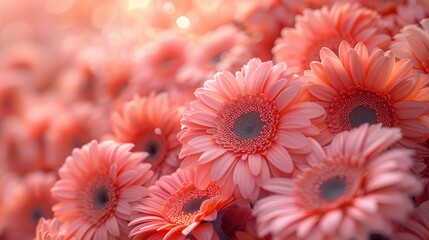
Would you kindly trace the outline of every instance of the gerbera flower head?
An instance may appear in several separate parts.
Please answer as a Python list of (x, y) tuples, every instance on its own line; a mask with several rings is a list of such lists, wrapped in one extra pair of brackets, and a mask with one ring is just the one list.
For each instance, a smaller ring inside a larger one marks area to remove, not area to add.
[(67, 235), (67, 230), (63, 228), (61, 223), (58, 219), (54, 218), (50, 219), (46, 219), (42, 217), (39, 221), (36, 230), (36, 236), (33, 240), (60, 240), (75, 239), (72, 237), (66, 237)]
[(105, 65), (108, 57), (106, 44), (98, 39), (94, 42), (91, 40), (84, 41), (85, 46), (81, 45), (75, 48), (71, 59), (65, 63), (66, 68), (62, 69), (58, 76), (58, 80), (55, 85), (56, 97), (66, 102), (71, 103), (78, 101), (98, 101), (102, 93), (101, 89), (102, 82), (101, 75), (103, 72), (103, 68)]
[(141, 48), (137, 50), (133, 59), (134, 63), (133, 68), (131, 72), (130, 89), (135, 89), (136, 93), (144, 96), (152, 91), (160, 92), (169, 90), (173, 88), (177, 87), (176, 75), (181, 66), (185, 63), (186, 59), (185, 53), (188, 48), (188, 40), (184, 37), (173, 31), (167, 31), (156, 34), (149, 42), (144, 44)]
[(56, 117), (50, 120), (48, 128), (45, 133), (45, 140), (46, 142), (44, 151), (46, 154), (46, 168), (52, 170), (56, 171), (63, 165), (65, 160), (74, 148), (79, 148), (93, 139), (99, 140), (104, 135), (110, 132), (110, 124), (107, 111), (93, 104), (80, 102), (66, 107), (56, 115)]
[(397, 58), (402, 59), (411, 59), (416, 70), (424, 74), (429, 74), (429, 17), (420, 21), (420, 25), (408, 25), (402, 29), (400, 33), (396, 34), (390, 48), (394, 53)]
[(397, 2), (396, 6), (395, 11), (390, 14), (383, 16), (382, 19), (383, 23), (386, 27), (392, 36), (393, 35), (398, 34), (400, 30), (408, 25), (414, 24), (418, 24), (422, 19), (429, 17), (429, 2), (425, 0), (413, 0), (411, 1), (394, 1)]
[(94, 139), (99, 140), (104, 135), (110, 132), (110, 123), (107, 112), (99, 106), (92, 104), (79, 102), (68, 106), (64, 106), (64, 109), (57, 114), (55, 118), (50, 119), (49, 126), (44, 135), (46, 141), (44, 150), (46, 154), (46, 169), (57, 171), (63, 164), (68, 155), (71, 153), (74, 148), (79, 148)]
[(262, 46), (269, 52), (272, 48), (276, 39), (280, 36), (281, 30), (285, 27), (290, 27), (294, 25), (296, 15), (301, 14), (303, 10), (307, 5), (305, 1), (287, 1), (269, 0), (267, 1), (251, 1), (237, 8), (236, 21), (245, 28), (244, 29)]
[(183, 84), (190, 85), (195, 87), (200, 87), (204, 81), (211, 78), (215, 72), (222, 70), (226, 70), (234, 72), (238, 70), (253, 57), (252, 54), (252, 48), (248, 47), (250, 39), (243, 31), (232, 25), (226, 25), (206, 34), (190, 49), (186, 55), (187, 59), (185, 64), (180, 70), (178, 74), (178, 80)]
[(429, 221), (428, 223), (429, 215), (429, 201), (422, 202), (417, 208), (415, 208), (412, 214), (409, 219), (400, 226), (391, 239), (398, 240), (407, 240), (411, 239), (416, 240), (424, 240), (429, 238)]
[(9, 222), (8, 219), (9, 214), (13, 213), (13, 209), (10, 207), (14, 205), (14, 199), (10, 196), (14, 196), (16, 189), (20, 188), (21, 184), (20, 178), (14, 174), (7, 171), (8, 169), (4, 167), (4, 166), (0, 161), (0, 166), (2, 167), (0, 171), (0, 183), (2, 187), (0, 189), (0, 236), (4, 236), (4, 231), (7, 226)]
[(9, 188), (8, 194), (12, 201), (9, 201), (7, 213), (7, 221), (4, 235), (6, 239), (33, 239), (38, 222), (41, 217), (49, 218), (53, 217), (53, 213), (51, 209), (55, 202), (50, 193), (50, 190), (53, 186), (56, 180), (56, 176), (54, 174), (38, 172), (33, 172), (16, 183), (13, 188)]
[(118, 112), (113, 115), (112, 125), (114, 134), (113, 137), (116, 141), (124, 143), (132, 143), (136, 146), (131, 151), (143, 151), (148, 153), (148, 157), (144, 161), (150, 163), (154, 172), (153, 181), (157, 180), (160, 176), (170, 174), (176, 171), (180, 164), (178, 156), (180, 151), (180, 144), (176, 136), (180, 129), (180, 120), (183, 109), (178, 102), (174, 102), (175, 99), (170, 97), (168, 93), (162, 93), (156, 94), (152, 93), (148, 96), (144, 97), (136, 97), (131, 101), (125, 104), (122, 111)]
[(312, 122), (324, 115), (323, 109), (315, 103), (306, 102), (305, 84), (300, 80), (295, 78), (296, 69), (288, 69), (284, 63), (275, 65), (271, 62), (262, 62), (258, 59), (252, 59), (235, 76), (226, 70), (215, 75), (213, 80), (206, 81), (203, 87), (196, 90), (195, 95), (198, 99), (191, 102), (189, 108), (184, 113), (181, 122), (183, 128), (178, 137), (183, 146), (179, 157), (184, 158), (181, 167), (196, 167), (201, 175), (198, 188), (205, 188), (211, 180), (216, 181), (224, 191), (231, 193), (238, 187), (240, 195), (246, 198), (256, 198), (259, 193), (258, 182), (276, 175), (291, 174), (304, 162), (298, 161), (299, 157), (311, 152), (311, 145), (307, 137), (317, 135), (319, 131)]
[(3, 167), (12, 172), (24, 175), (40, 168), (38, 158), (40, 154), (40, 150), (37, 143), (32, 139), (29, 128), (29, 125), (24, 123), (22, 119), (11, 117), (9, 117), (4, 119), (0, 125), (0, 162)]
[(273, 50), (274, 58), (276, 62), (285, 61), (291, 67), (298, 67), (302, 70), (308, 70), (311, 62), (320, 60), (319, 55), (320, 51), (324, 46), (336, 52), (341, 41), (345, 40), (353, 46), (360, 42), (364, 43), (370, 50), (376, 47), (386, 47), (390, 41), (390, 37), (387, 34), (383, 33), (379, 23), (379, 17), (376, 12), (360, 6), (356, 4), (338, 3), (329, 8), (325, 6), (320, 9), (313, 10), (309, 9), (304, 10), (303, 15), (297, 16), (294, 28), (285, 28), (282, 32), (282, 37), (277, 40)]
[(413, 208), (410, 195), (417, 194), (421, 191), (421, 184), (415, 176), (409, 171), (413, 163), (412, 151), (405, 149), (397, 149), (384, 151), (401, 138), (400, 128), (383, 128), (381, 124), (373, 125), (364, 124), (358, 128), (337, 134), (330, 145), (323, 150), (314, 140), (314, 150), (309, 156), (310, 167), (295, 179), (285, 178), (274, 178), (266, 181), (263, 187), (274, 194), (258, 201), (255, 206), (254, 213), (257, 218), (257, 228), (261, 237), (271, 232), (275, 239), (365, 239), (372, 233), (376, 232), (385, 235), (391, 235), (394, 222), (404, 221)]
[(160, 178), (153, 186), (149, 187), (149, 197), (141, 199), (138, 204), (134, 205), (133, 209), (135, 214), (129, 225), (134, 227), (129, 236), (135, 239), (186, 239), (191, 236), (197, 239), (210, 239), (217, 234), (214, 229), (212, 222), (216, 220), (222, 211), (234, 201), (233, 197), (223, 195), (219, 186), (215, 182), (210, 182), (206, 187), (201, 189), (197, 188), (194, 180), (197, 173), (194, 169), (185, 170), (179, 169), (174, 173)]
[(360, 42), (354, 49), (347, 42), (342, 42), (339, 48), (338, 56), (332, 51), (326, 48), (320, 52), (321, 62), (312, 62), (311, 70), (305, 71), (305, 79), (309, 81), (308, 89), (314, 100), (326, 109), (327, 114), (326, 121), (326, 127), (320, 136), (323, 144), (329, 142), (334, 134), (357, 127), (364, 123), (374, 124), (379, 123), (386, 127), (400, 127), (405, 138), (397, 143), (409, 146), (414, 142), (424, 142), (429, 131), (427, 121), (424, 117), (428, 110), (427, 97), (429, 93), (424, 80), (412, 70), (413, 65), (411, 61), (407, 59), (396, 61), (392, 52), (384, 52), (378, 48), (369, 53), (367, 47)]
[(74, 149), (71, 156), (67, 158), (65, 163), (59, 171), (60, 178), (52, 189), (52, 195), (59, 202), (52, 207), (56, 218), (63, 223), (69, 234), (79, 239), (115, 239), (129, 235), (127, 226), (131, 213), (131, 204), (147, 195), (147, 189), (143, 186), (152, 176), (150, 165), (142, 162), (147, 154), (141, 153), (132, 153), (133, 144), (122, 144), (111, 141), (107, 141), (100, 143), (94, 140), (79, 149)]

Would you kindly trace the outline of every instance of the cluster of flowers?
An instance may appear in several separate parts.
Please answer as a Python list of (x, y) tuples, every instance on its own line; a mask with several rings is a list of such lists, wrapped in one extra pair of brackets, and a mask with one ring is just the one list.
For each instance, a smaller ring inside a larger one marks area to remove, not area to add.
[(300, 1), (278, 0), (152, 0), (62, 0), (0, 1), (0, 170), (0, 239), (30, 240), (113, 239), (217, 240), (278, 239), (345, 240), (390, 239), (394, 240), (429, 239), (429, 3), (425, 0), (372, 1), (362, 0), (312, 0)]

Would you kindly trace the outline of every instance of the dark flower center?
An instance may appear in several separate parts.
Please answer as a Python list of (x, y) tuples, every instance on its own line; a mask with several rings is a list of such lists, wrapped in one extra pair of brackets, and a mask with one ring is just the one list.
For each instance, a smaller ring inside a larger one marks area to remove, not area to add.
[(97, 209), (102, 209), (108, 204), (109, 200), (109, 191), (103, 186), (102, 186), (96, 190), (94, 195), (93, 200), (94, 204)]
[(253, 111), (251, 112), (244, 113), (237, 118), (233, 126), (233, 131), (240, 140), (244, 140), (253, 139), (257, 138), (260, 134), (264, 123), (261, 119), (258, 112)]
[(233, 152), (250, 153), (254, 153), (263, 151), (271, 145), (272, 139), (275, 135), (278, 121), (278, 113), (274, 102), (261, 94), (254, 94), (252, 95), (240, 95), (236, 98), (232, 99), (230, 103), (225, 105), (219, 112), (219, 118), (216, 124), (217, 132), (214, 136), (216, 143)]
[(32, 222), (33, 222), (36, 226), (40, 218), (44, 217), (45, 215), (44, 210), (40, 207), (35, 207), (31, 210), (30, 214), (30, 218)]
[(374, 124), (378, 123), (377, 118), (377, 114), (375, 110), (368, 106), (362, 105), (357, 107), (350, 112), (349, 117), (352, 128), (356, 128), (365, 123)]
[(330, 201), (334, 201), (344, 193), (346, 189), (346, 184), (345, 179), (339, 177), (335, 177), (328, 180), (322, 184), (320, 186), (320, 193), (323, 199), (324, 199), (329, 202)]
[(199, 211), (201, 204), (206, 200), (210, 198), (207, 196), (202, 196), (202, 197), (191, 200), (186, 204), (183, 206), (182, 211), (187, 214), (191, 214), (196, 212)]
[(217, 196), (220, 196), (220, 188), (216, 184), (212, 183), (205, 189), (197, 189), (193, 183), (185, 184), (180, 188), (173, 194), (164, 202), (164, 206), (162, 211), (165, 218), (171, 223), (188, 225), (194, 222), (194, 218), (199, 212), (202, 203), (206, 200), (211, 199)]
[(143, 150), (149, 154), (148, 158), (151, 159), (155, 159), (159, 155), (160, 145), (158, 141), (154, 140), (151, 140), (147, 142)]
[(398, 121), (395, 110), (389, 101), (389, 95), (381, 95), (371, 90), (358, 87), (350, 87), (341, 92), (340, 96), (336, 97), (327, 111), (327, 120), (329, 129), (332, 133), (336, 133), (350, 130), (359, 126), (365, 123), (374, 124), (380, 123), (386, 127), (392, 127), (396, 126)]

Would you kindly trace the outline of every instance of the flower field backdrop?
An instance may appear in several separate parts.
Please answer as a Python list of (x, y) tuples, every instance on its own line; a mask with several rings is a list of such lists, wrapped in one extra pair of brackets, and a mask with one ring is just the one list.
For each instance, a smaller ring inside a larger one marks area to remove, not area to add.
[(301, 0), (0, 0), (0, 240), (107, 240), (112, 239), (163, 240), (429, 240), (429, 0)]

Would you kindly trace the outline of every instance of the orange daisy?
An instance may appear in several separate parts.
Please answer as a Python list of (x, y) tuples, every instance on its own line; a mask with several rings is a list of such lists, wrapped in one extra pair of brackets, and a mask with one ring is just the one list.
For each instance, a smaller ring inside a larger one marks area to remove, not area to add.
[(198, 189), (194, 181), (197, 172), (193, 170), (186, 170), (178, 169), (175, 173), (160, 178), (153, 186), (149, 187), (149, 197), (143, 199), (133, 207), (135, 215), (129, 225), (134, 227), (130, 234), (133, 239), (173, 239), (177, 240), (194, 239), (217, 239), (213, 237), (218, 234), (216, 230), (216, 219), (222, 216), (222, 211), (234, 201), (234, 198), (222, 195), (220, 187), (216, 183), (212, 182), (202, 189)]
[(122, 112), (118, 112), (113, 115), (112, 126), (114, 135), (113, 137), (116, 141), (124, 143), (133, 143), (135, 146), (132, 151), (143, 151), (149, 153), (144, 162), (151, 163), (154, 174), (151, 184), (161, 176), (170, 174), (176, 171), (180, 164), (178, 156), (180, 151), (181, 146), (176, 136), (180, 129), (180, 119), (183, 111), (181, 106), (176, 102), (166, 93), (152, 94), (142, 98), (136, 97), (131, 101), (125, 104)]
[(242, 197), (256, 199), (259, 194), (259, 182), (267, 179), (273, 176), (293, 174), (294, 170), (305, 164), (301, 157), (311, 152), (311, 146), (308, 137), (317, 135), (319, 131), (312, 122), (324, 116), (324, 110), (317, 104), (306, 101), (305, 82), (295, 78), (296, 69), (288, 69), (284, 63), (275, 65), (271, 62), (262, 62), (258, 59), (252, 59), (235, 76), (226, 70), (215, 75), (213, 80), (206, 81), (203, 87), (196, 90), (195, 95), (198, 99), (191, 102), (189, 108), (184, 113), (181, 122), (183, 130), (178, 135), (179, 139), (183, 145), (180, 155), (183, 160), (181, 166), (185, 168), (195, 167), (200, 174), (199, 188), (205, 188), (211, 180), (216, 181), (228, 195), (238, 187), (239, 193)]
[(330, 145), (324, 149), (314, 141), (314, 149), (309, 158), (310, 167), (295, 179), (285, 178), (275, 178), (267, 180), (264, 184), (264, 188), (274, 194), (257, 201), (253, 212), (257, 218), (257, 227), (259, 235), (263, 236), (271, 233), (275, 239), (368, 239), (369, 235), (375, 232), (388, 236), (392, 234), (394, 222), (404, 222), (414, 208), (409, 196), (419, 194), (422, 186), (416, 177), (409, 171), (413, 163), (412, 151), (405, 149), (386, 150), (402, 137), (399, 128), (384, 128), (381, 124), (373, 125), (364, 124), (358, 128), (337, 134)]
[(379, 16), (376, 12), (366, 8), (361, 7), (356, 4), (338, 3), (329, 8), (325, 6), (320, 9), (313, 10), (309, 9), (304, 10), (303, 15), (297, 15), (296, 22), (294, 28), (285, 28), (282, 32), (282, 37), (278, 39), (272, 51), (276, 62), (284, 61), (291, 67), (298, 67), (302, 70), (309, 69), (311, 61), (320, 61), (319, 52), (324, 46), (336, 52), (341, 41), (345, 40), (354, 46), (361, 41), (371, 50), (376, 47), (386, 47), (390, 41), (390, 37), (381, 30), (379, 22)]
[(152, 176), (149, 164), (142, 163), (147, 154), (129, 152), (133, 148), (133, 144), (122, 144), (111, 141), (99, 143), (95, 140), (78, 149), (74, 149), (72, 155), (67, 158), (65, 163), (59, 171), (60, 178), (52, 189), (52, 195), (59, 202), (52, 207), (56, 218), (63, 223), (67, 231), (68, 236), (74, 236), (78, 239), (112, 239), (125, 238), (129, 232), (127, 226), (131, 212), (131, 204), (139, 200), (147, 195), (147, 189), (143, 186)]
[(429, 88), (423, 86), (427, 83), (414, 71), (412, 62), (407, 59), (396, 61), (392, 52), (384, 52), (378, 48), (369, 53), (365, 44), (360, 43), (354, 48), (344, 41), (339, 48), (338, 56), (332, 51), (326, 48), (322, 49), (320, 56), (322, 60), (311, 64), (311, 70), (305, 71), (304, 78), (308, 80), (308, 89), (314, 100), (326, 109), (327, 114), (326, 121), (326, 126), (319, 138), (322, 144), (328, 143), (332, 138), (334, 134), (357, 127), (364, 123), (374, 124), (379, 123), (386, 127), (400, 127), (405, 137), (398, 143), (408, 147), (415, 146), (415, 142), (420, 143), (424, 142), (429, 131), (429, 123), (425, 116), (428, 112)]

